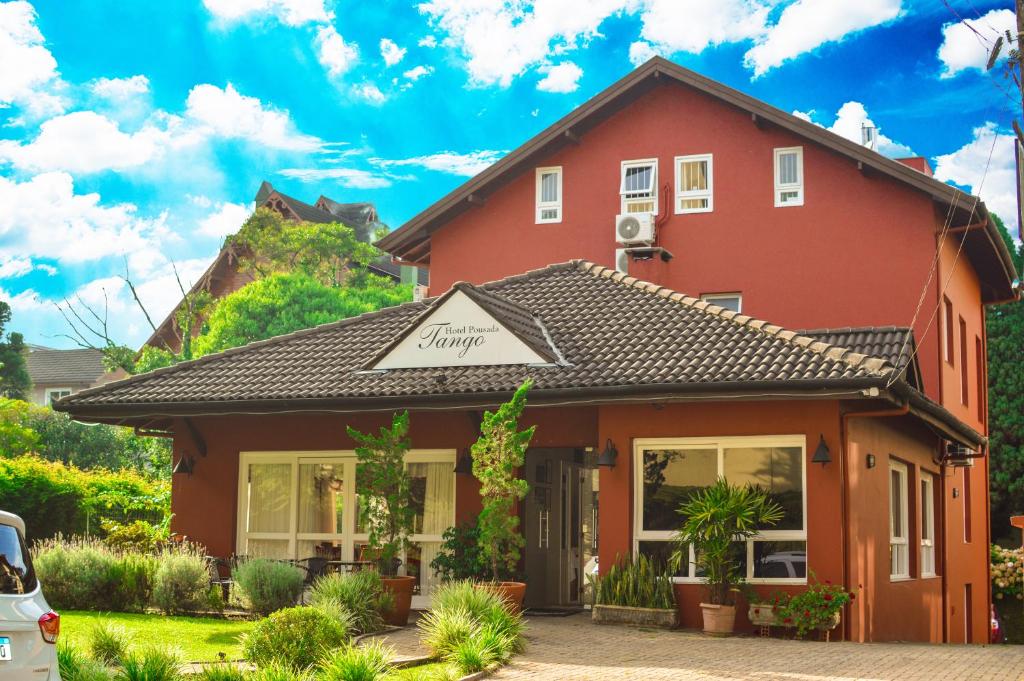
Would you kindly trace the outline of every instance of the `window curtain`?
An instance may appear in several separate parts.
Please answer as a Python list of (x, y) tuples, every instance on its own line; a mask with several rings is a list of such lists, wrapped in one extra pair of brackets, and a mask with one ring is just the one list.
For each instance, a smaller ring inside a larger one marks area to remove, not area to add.
[(247, 528), (249, 532), (289, 532), (291, 465), (286, 463), (274, 463), (272, 464), (250, 464), (249, 469), (248, 507)]
[(340, 519), (343, 512), (343, 496), (344, 490), (342, 466), (327, 464), (301, 464), (299, 470), (298, 531), (304, 533), (325, 533), (336, 534), (341, 532)]
[(440, 535), (452, 524), (454, 516), (454, 476), (453, 465), (449, 462), (415, 463), (409, 465), (410, 474), (415, 478), (425, 478), (423, 513), (420, 534), (429, 535)]

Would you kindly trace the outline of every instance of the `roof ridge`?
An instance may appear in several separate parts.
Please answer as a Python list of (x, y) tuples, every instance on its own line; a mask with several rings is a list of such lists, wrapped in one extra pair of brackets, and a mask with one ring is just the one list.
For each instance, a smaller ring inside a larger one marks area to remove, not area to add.
[(881, 332), (891, 331), (892, 332), (904, 332), (912, 329), (908, 326), (882, 325), (884, 326), (866, 326), (844, 327), (831, 327), (815, 328), (793, 329), (798, 333), (805, 334), (814, 333), (818, 334), (835, 333)]
[(620, 271), (588, 261), (578, 261), (578, 270), (592, 275), (607, 278), (623, 286), (654, 294), (708, 314), (712, 314), (744, 327), (778, 338), (791, 344), (837, 361), (842, 361), (855, 369), (860, 369), (878, 376), (891, 375), (895, 369), (887, 360), (854, 352), (848, 348), (833, 345), (750, 316), (735, 312), (660, 285), (638, 279)]

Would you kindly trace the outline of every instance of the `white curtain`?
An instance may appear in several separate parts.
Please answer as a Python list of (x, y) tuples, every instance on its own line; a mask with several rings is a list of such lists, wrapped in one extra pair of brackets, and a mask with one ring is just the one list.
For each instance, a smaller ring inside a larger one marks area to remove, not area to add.
[(269, 464), (249, 464), (248, 508), (247, 527), (249, 532), (289, 532), (291, 465), (286, 463), (271, 463)]
[(298, 529), (299, 533), (341, 533), (340, 519), (343, 514), (343, 494), (344, 486), (342, 465), (329, 464), (301, 464), (299, 468)]
[(421, 550), (420, 555), (421, 559), (420, 578), (420, 594), (425, 596), (430, 595), (433, 589), (440, 581), (430, 566), (432, 562), (437, 555), (441, 546), (441, 542), (420, 542), (419, 545)]
[(425, 478), (425, 485), (422, 523), (418, 533), (426, 535), (440, 535), (452, 524), (454, 516), (454, 476), (453, 465), (449, 462), (440, 462), (436, 463), (414, 463), (409, 465), (410, 474), (415, 478)]

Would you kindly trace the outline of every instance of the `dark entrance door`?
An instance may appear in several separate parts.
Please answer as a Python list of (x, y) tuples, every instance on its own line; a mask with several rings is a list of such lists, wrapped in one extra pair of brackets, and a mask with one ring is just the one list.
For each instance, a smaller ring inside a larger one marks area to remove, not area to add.
[(527, 583), (526, 606), (580, 605), (586, 584), (584, 565), (596, 551), (596, 492), (593, 482), (597, 472), (584, 468), (584, 450), (565, 448), (534, 448), (527, 451), (524, 469), (525, 477), (530, 484), (530, 491), (523, 505), (524, 564)]

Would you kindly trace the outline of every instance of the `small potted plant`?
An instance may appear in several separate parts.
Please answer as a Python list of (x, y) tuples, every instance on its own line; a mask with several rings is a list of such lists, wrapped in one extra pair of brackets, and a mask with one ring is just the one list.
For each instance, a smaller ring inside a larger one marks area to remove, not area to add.
[(394, 603), (391, 609), (384, 614), (386, 622), (396, 626), (405, 626), (408, 620), (415, 577), (398, 575), (402, 553), (408, 546), (416, 512), (411, 503), (411, 478), (405, 466), (405, 454), (410, 449), (408, 412), (394, 413), (390, 427), (381, 427), (378, 435), (365, 434), (351, 427), (347, 428), (348, 435), (357, 443), (355, 450), (358, 459), (356, 481), (357, 493), (361, 496), (360, 520), (368, 532), (369, 551), (381, 576), (384, 588), (392, 594)]
[(514, 512), (515, 504), (527, 496), (529, 484), (518, 476), (518, 470), (524, 463), (526, 450), (533, 436), (535, 426), (520, 431), (518, 421), (526, 405), (526, 396), (532, 384), (528, 379), (517, 389), (512, 398), (493, 412), (484, 412), (479, 439), (471, 448), (473, 473), (480, 483), (482, 509), (478, 518), (478, 545), (480, 554), (492, 581), (488, 587), (499, 593), (514, 610), (520, 610), (525, 595), (526, 583), (507, 579), (516, 571), (525, 541), (519, 531), (519, 518)]
[(756, 591), (748, 585), (743, 585), (747, 588), (741, 589), (748, 604), (748, 618), (753, 625), (761, 627), (769, 627), (779, 624), (776, 613), (779, 609), (789, 598), (786, 594), (778, 592), (764, 598)]
[(678, 510), (684, 521), (675, 536), (677, 548), (673, 556), (673, 563), (678, 566), (688, 559), (688, 547), (694, 547), (698, 567), (703, 569), (708, 591), (708, 601), (701, 604), (705, 632), (719, 635), (732, 633), (734, 627), (736, 594), (745, 580), (745, 574), (741, 574), (741, 550), (746, 540), (756, 535), (762, 528), (775, 524), (783, 515), (783, 509), (771, 500), (767, 492), (758, 487), (730, 485), (725, 478), (719, 478), (712, 486), (697, 491)]
[(854, 599), (854, 594), (839, 586), (832, 584), (828, 579), (823, 583), (818, 582), (812, 571), (810, 575), (812, 581), (806, 591), (792, 596), (784, 603), (780, 604), (776, 614), (777, 620), (785, 626), (796, 628), (796, 637), (802, 638), (813, 630), (829, 632), (839, 624), (842, 608)]
[(667, 628), (676, 626), (678, 619), (673, 590), (672, 574), (665, 565), (640, 554), (617, 562), (601, 576), (588, 575), (594, 595), (592, 621), (599, 623), (619, 623)]

